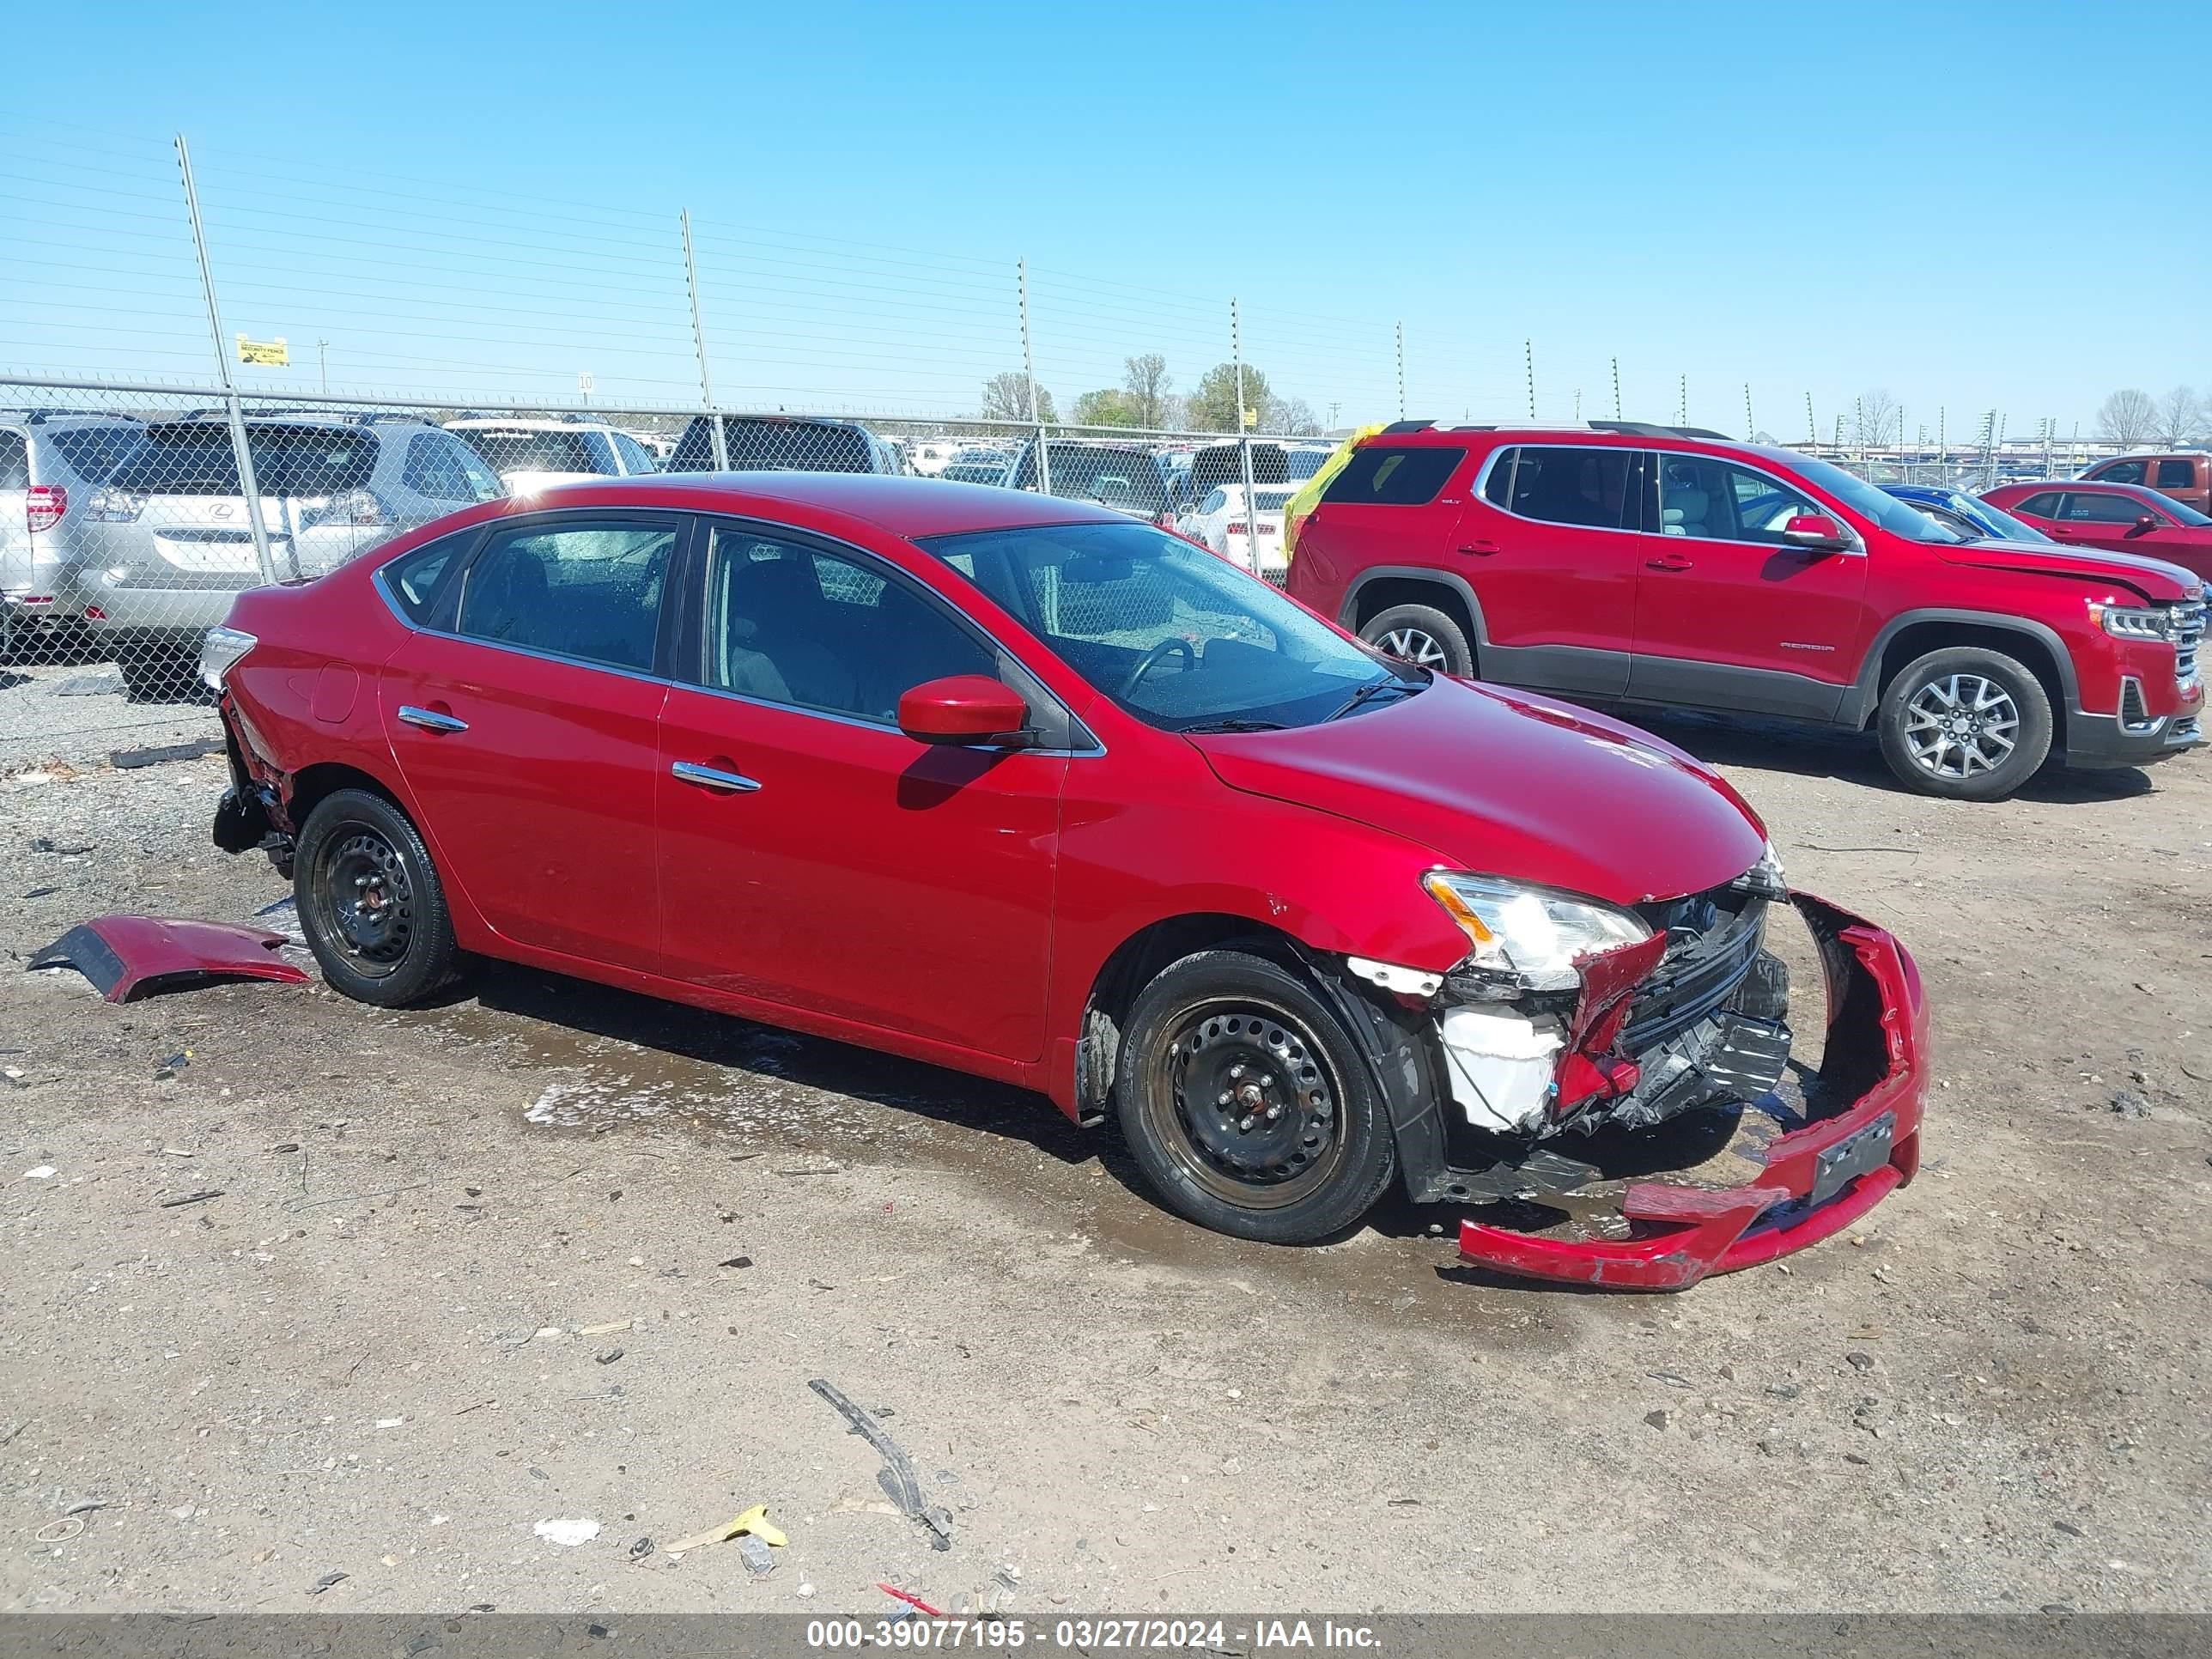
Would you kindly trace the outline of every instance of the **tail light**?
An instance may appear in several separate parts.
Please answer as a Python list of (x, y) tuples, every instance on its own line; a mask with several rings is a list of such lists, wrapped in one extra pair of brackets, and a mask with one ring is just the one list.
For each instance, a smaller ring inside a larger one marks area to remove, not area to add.
[(1232, 520), (1226, 525), (1224, 532), (1231, 536), (1242, 537), (1247, 534), (1247, 526), (1243, 522)]
[(88, 520), (103, 522), (137, 522), (147, 506), (147, 496), (125, 489), (108, 488), (96, 490), (89, 499), (85, 515)]
[(203, 642), (199, 659), (199, 677), (212, 690), (223, 691), (228, 673), (258, 642), (256, 635), (223, 624), (210, 629)]
[(383, 507), (378, 497), (367, 489), (356, 489), (335, 495), (324, 504), (308, 506), (301, 517), (303, 528), (328, 523), (362, 526), (380, 526), (386, 522)]
[(56, 485), (31, 486), (27, 493), (26, 511), (27, 529), (31, 534), (49, 530), (60, 522), (68, 511), (68, 494), (65, 487)]

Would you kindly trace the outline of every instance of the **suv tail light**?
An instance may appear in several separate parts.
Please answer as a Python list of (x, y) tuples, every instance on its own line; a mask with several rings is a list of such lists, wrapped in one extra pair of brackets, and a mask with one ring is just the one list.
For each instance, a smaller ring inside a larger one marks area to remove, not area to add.
[(86, 517), (88, 520), (101, 522), (136, 522), (144, 511), (147, 502), (146, 496), (125, 489), (105, 488), (94, 491), (87, 506)]
[(68, 511), (68, 494), (65, 487), (58, 485), (31, 486), (27, 492), (26, 520), (27, 532), (34, 533), (51, 529), (61, 520)]
[(1225, 533), (1231, 536), (1242, 537), (1247, 534), (1247, 527), (1244, 522), (1238, 520), (1231, 520), (1225, 526)]
[(386, 522), (383, 507), (378, 497), (368, 489), (355, 489), (333, 496), (324, 505), (307, 507), (300, 520), (303, 528), (328, 524), (339, 524), (360, 526), (381, 525)]

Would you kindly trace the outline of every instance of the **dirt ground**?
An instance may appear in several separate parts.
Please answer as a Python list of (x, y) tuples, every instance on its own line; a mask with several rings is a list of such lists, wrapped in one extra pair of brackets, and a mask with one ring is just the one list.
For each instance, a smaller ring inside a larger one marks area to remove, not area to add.
[[(944, 1607), (1131, 1613), (1196, 1609), (2202, 1609), (2212, 1606), (2212, 1425), (2203, 1410), (2212, 1242), (2212, 762), (2042, 782), (2008, 805), (1951, 806), (1898, 793), (1864, 745), (1682, 723), (1662, 729), (1721, 764), (1767, 818), (1793, 881), (1892, 925), (1923, 967), (1939, 1041), (1922, 1177), (1849, 1237), (1673, 1298), (1571, 1293), (1486, 1280), (1456, 1269), (1449, 1212), (1396, 1209), (1346, 1243), (1301, 1252), (1242, 1245), (1182, 1225), (1146, 1200), (1109, 1133), (1075, 1132), (1041, 1098), (535, 974), (488, 969), (443, 1007), (380, 1015), (313, 988), (236, 985), (109, 1007), (72, 974), (0, 973), (0, 1607), (890, 1611), (879, 1579)], [(0, 942), (19, 960), (77, 921), (111, 910), (246, 919), (287, 891), (264, 860), (220, 855), (205, 837), (219, 760), (124, 772), (43, 769), (0, 781)], [(806, 1385), (823, 1377), (872, 1413), (952, 1518), (948, 1550), (885, 1502), (877, 1453)], [(769, 1577), (750, 1577), (734, 1542), (674, 1555), (671, 1543), (757, 1503), (790, 1534)], [(597, 1522), (580, 1544), (540, 1536), (546, 1521)]]

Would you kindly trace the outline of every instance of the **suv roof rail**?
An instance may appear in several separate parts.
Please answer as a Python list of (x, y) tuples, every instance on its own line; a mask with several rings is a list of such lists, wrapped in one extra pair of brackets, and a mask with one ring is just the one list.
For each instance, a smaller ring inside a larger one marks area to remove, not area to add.
[(1738, 441), (1724, 433), (1698, 427), (1626, 421), (1593, 420), (1586, 423), (1593, 429), (1632, 435), (1656, 436), (1671, 436), (1728, 442)]
[(1431, 429), (1437, 425), (1433, 419), (1419, 420), (1402, 420), (1390, 423), (1383, 428), (1380, 435), (1407, 434)]
[(0, 408), (0, 418), (20, 421), (27, 425), (39, 425), (56, 418), (88, 418), (111, 421), (119, 423), (143, 423), (141, 416), (122, 412), (71, 407), (43, 407), (13, 406)]

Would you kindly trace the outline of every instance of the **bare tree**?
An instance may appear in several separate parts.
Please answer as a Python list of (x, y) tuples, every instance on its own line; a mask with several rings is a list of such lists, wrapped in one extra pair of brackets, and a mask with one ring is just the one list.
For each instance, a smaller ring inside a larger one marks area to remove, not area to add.
[(2154, 434), (2159, 441), (2173, 447), (2186, 446), (2203, 435), (2208, 422), (2208, 409), (2189, 386), (2173, 387), (2159, 403)]
[(1887, 389), (1878, 388), (1861, 393), (1855, 404), (1855, 441), (1862, 450), (1893, 442), (1901, 429), (1902, 410), (1895, 398)]
[(2127, 447), (2149, 441), (2158, 428), (2160, 410), (2154, 400), (2141, 389), (2128, 388), (2111, 393), (2100, 406), (2096, 418), (2098, 434), (2103, 441)]
[(985, 419), (1024, 422), (1036, 420), (1056, 422), (1057, 416), (1051, 396), (1042, 386), (1037, 389), (1038, 409), (1033, 411), (1030, 406), (1030, 385), (1027, 376), (1019, 371), (1008, 371), (992, 375), (983, 383), (982, 415)]
[(1314, 410), (1304, 398), (1271, 397), (1262, 413), (1262, 423), (1267, 429), (1280, 434), (1296, 436), (1318, 436), (1322, 429)]
[(1126, 358), (1124, 386), (1134, 418), (1132, 423), (1140, 427), (1157, 428), (1164, 425), (1171, 379), (1164, 356), (1157, 353), (1147, 353)]

